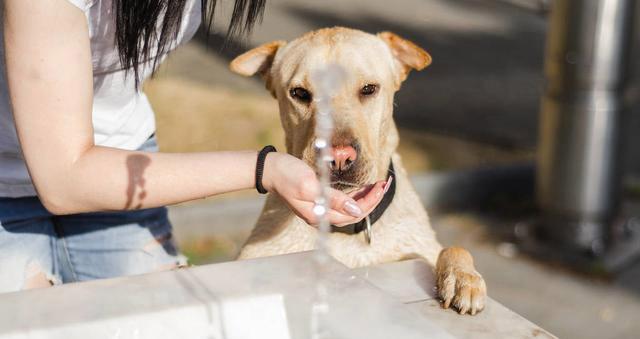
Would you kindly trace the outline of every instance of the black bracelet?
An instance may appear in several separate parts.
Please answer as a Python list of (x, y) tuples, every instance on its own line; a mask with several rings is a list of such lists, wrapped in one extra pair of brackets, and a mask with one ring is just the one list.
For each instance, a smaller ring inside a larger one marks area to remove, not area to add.
[(276, 148), (272, 145), (268, 145), (263, 148), (258, 154), (257, 159), (255, 175), (255, 185), (256, 189), (260, 194), (264, 194), (269, 193), (262, 184), (262, 179), (264, 171), (264, 166), (267, 154), (271, 152), (277, 152)]

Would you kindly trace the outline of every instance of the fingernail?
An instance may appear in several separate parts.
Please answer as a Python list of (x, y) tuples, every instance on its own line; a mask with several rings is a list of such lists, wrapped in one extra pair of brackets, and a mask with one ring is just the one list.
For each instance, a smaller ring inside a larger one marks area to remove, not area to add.
[(386, 194), (390, 187), (393, 180), (393, 177), (389, 177), (388, 181), (385, 184), (385, 185), (384, 189), (383, 194)]
[(348, 201), (344, 203), (344, 208), (351, 216), (356, 217), (357, 217), (361, 216), (363, 212), (362, 211), (357, 204), (353, 201)]

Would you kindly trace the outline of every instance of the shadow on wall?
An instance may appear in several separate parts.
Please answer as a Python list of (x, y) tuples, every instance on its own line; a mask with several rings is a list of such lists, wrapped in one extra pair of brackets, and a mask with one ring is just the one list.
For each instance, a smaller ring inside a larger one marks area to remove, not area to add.
[[(425, 29), (367, 13), (352, 18), (326, 10), (313, 9), (296, 4), (287, 4), (281, 8), (290, 16), (303, 21), (310, 27), (316, 28), (336, 26), (352, 27), (373, 33), (388, 30), (414, 42), (428, 51), (433, 57), (434, 63), (422, 73), (414, 72), (397, 96), (396, 120), (401, 127), (447, 135), (468, 140), (489, 143), (497, 146), (532, 149), (536, 144), (539, 100), (542, 88), (542, 67), (545, 33), (545, 19), (536, 13), (493, 1), (447, 0), (447, 6), (465, 6), (465, 11), (492, 12), (504, 12), (507, 24), (498, 32), (478, 32), (462, 29), (455, 30), (434, 25)], [(224, 50), (224, 36), (213, 33), (207, 37), (203, 31), (195, 39), (201, 43), (208, 43), (211, 51), (229, 60), (251, 47), (231, 42)]]

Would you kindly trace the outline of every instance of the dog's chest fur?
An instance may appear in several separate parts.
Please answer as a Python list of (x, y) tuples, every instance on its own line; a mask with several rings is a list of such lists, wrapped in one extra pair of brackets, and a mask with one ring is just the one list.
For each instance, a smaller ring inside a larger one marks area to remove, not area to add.
[[(396, 170), (396, 193), (392, 203), (382, 216), (372, 227), (372, 245), (367, 244), (362, 233), (351, 235), (340, 233), (330, 233), (328, 244), (332, 256), (349, 267), (359, 267), (419, 257), (425, 259), (434, 266), (441, 248), (430, 225), (426, 212), (410, 182), (398, 155), (394, 153), (393, 160)], [(293, 214), (280, 198), (271, 194), (250, 237), (241, 252), (239, 259), (245, 259), (314, 250), (319, 231)]]

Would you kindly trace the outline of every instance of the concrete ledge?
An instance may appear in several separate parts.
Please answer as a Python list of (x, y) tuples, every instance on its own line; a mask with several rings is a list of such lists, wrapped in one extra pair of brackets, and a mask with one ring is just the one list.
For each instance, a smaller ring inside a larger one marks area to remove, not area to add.
[[(0, 338), (22, 339), (57, 338), (71, 339), (78, 338), (218, 338), (223, 339), (310, 338), (311, 318), (318, 279), (312, 251), (289, 255), (226, 263), (137, 276), (69, 284), (50, 288), (0, 295)], [(461, 316), (451, 310), (442, 310), (433, 295), (433, 280), (430, 267), (423, 261), (415, 260), (350, 270), (332, 259), (324, 269), (328, 312), (322, 319), (322, 328), (329, 333), (328, 337), (385, 339), (390, 338), (416, 339), (425, 337), (434, 338), (554, 338), (554, 336), (492, 300), (488, 300), (485, 311), (476, 316)]]

